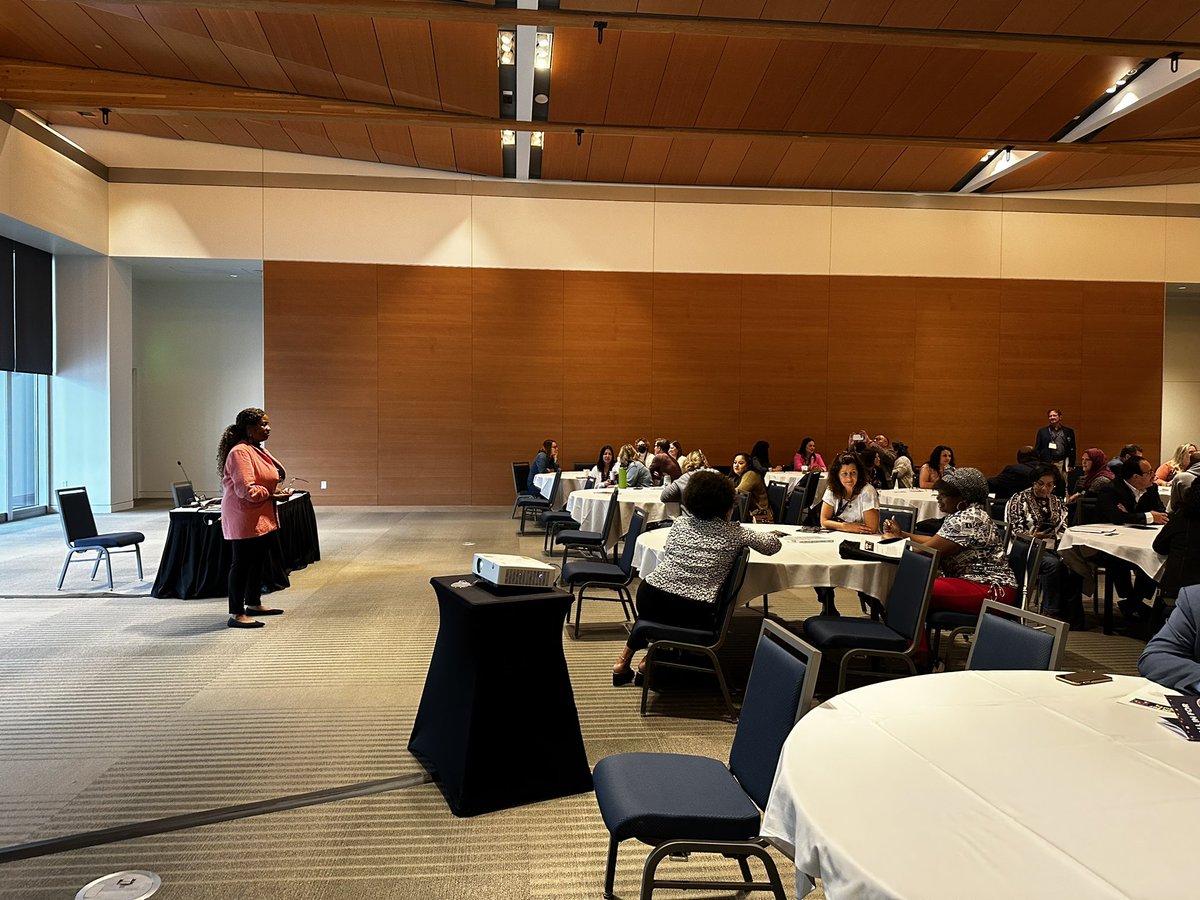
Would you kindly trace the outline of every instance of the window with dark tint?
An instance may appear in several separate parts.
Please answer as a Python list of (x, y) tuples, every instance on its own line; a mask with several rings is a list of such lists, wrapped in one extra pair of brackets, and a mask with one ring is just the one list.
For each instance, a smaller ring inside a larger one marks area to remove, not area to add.
[(52, 254), (14, 242), (12, 274), (14, 306), (15, 358), (14, 371), (36, 374), (51, 374), (53, 362), (53, 301)]

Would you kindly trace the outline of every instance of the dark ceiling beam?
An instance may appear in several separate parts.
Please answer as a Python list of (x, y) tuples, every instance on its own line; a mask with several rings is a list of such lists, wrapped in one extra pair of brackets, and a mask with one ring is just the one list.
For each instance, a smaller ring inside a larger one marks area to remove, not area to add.
[(1200, 156), (1200, 141), (1125, 141), (1118, 143), (1059, 143), (1051, 141), (1008, 141), (982, 136), (927, 136), (680, 127), (573, 122), (522, 122), (510, 119), (261, 90), (112, 71), (0, 58), (0, 101), (23, 110), (111, 111), (169, 116), (175, 115), (206, 116), (275, 120), (331, 121), (400, 126), (533, 131), (552, 133), (712, 140), (733, 138), (792, 143), (836, 143), (981, 150), (1007, 146), (1014, 149), (1077, 153), (1112, 153), (1171, 156)]
[(855, 25), (833, 23), (575, 10), (526, 10), (470, 4), (455, 0), (208, 0), (198, 3), (187, 0), (108, 0), (105, 6), (121, 3), (129, 5), (219, 9), (288, 14), (350, 15), (474, 23), (493, 25), (536, 25), (564, 28), (594, 29), (603, 21), (605, 30), (876, 45), (1147, 58), (1166, 58), (1175, 53), (1186, 59), (1200, 59), (1200, 43), (1121, 39), (1101, 37)]

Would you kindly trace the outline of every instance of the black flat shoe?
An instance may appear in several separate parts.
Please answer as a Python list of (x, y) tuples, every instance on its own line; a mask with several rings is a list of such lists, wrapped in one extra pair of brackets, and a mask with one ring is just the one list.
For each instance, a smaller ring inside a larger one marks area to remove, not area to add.
[(258, 621), (245, 622), (231, 618), (227, 620), (227, 627), (234, 628), (244, 628), (248, 629), (264, 627), (265, 623)]
[(245, 610), (245, 614), (249, 616), (263, 616), (282, 615), (284, 610), (277, 608), (258, 608), (258, 609), (247, 607)]
[(628, 684), (635, 680), (635, 673), (631, 667), (622, 672), (613, 671), (612, 676), (612, 682), (614, 687), (620, 687)]

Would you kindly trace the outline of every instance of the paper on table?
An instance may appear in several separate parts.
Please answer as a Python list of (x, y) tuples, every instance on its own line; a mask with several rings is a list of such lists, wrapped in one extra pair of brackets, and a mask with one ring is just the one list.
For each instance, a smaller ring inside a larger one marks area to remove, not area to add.
[(1169, 696), (1179, 696), (1179, 692), (1152, 683), (1148, 683), (1121, 698), (1117, 702), (1160, 712), (1175, 713), (1167, 698)]
[(1116, 529), (1096, 529), (1076, 526), (1073, 530), (1076, 533), (1096, 534), (1098, 535), (1115, 536), (1117, 533)]

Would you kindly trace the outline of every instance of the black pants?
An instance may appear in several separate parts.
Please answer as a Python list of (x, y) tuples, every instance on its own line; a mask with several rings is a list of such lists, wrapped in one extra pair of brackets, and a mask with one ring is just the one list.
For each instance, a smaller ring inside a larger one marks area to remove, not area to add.
[(271, 533), (253, 538), (230, 540), (232, 548), (232, 560), (228, 580), (229, 602), (229, 615), (234, 616), (244, 615), (246, 606), (259, 607), (263, 581), (263, 572), (268, 551)]
[[(636, 606), (639, 619), (690, 629), (704, 630), (713, 629), (716, 610), (715, 604), (690, 599), (659, 589), (644, 580), (639, 587), (636, 598)], [(642, 640), (635, 644), (632, 638), (627, 645), (634, 650), (644, 649), (648, 643), (648, 639)]]

